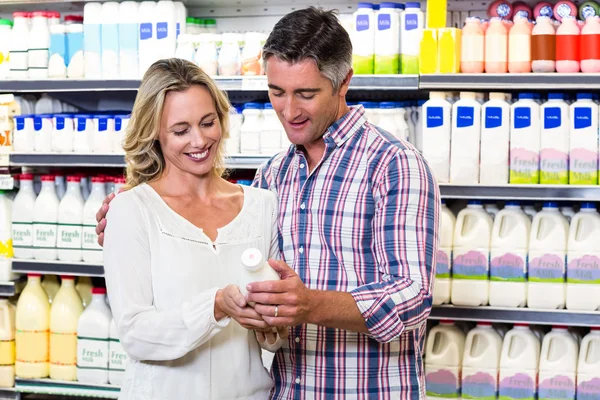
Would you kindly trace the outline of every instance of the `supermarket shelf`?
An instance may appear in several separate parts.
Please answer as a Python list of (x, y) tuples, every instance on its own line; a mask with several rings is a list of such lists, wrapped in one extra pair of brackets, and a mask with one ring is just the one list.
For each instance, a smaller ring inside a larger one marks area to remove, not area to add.
[(76, 382), (59, 381), (47, 379), (32, 380), (26, 379), (21, 379), (17, 378), (15, 388), (17, 392), (55, 395), (72, 396), (92, 397), (110, 399), (117, 399), (121, 390), (118, 387), (110, 385), (93, 385)]
[(361, 90), (419, 90), (419, 75), (354, 75), (350, 84), (350, 89)]
[(548, 200), (589, 201), (600, 201), (600, 186), (568, 185), (503, 185), (499, 186), (477, 185), (466, 185), (440, 184), (440, 190), (442, 198), (455, 199), (479, 199), (526, 200), (539, 201)]
[(140, 80), (113, 80), (57, 79), (50, 79), (46, 80), (0, 80), (0, 92), (18, 93), (23, 92), (27, 93), (38, 92), (48, 93), (53, 92), (85, 92), (124, 91), (137, 91), (140, 84)]
[(0, 297), (9, 297), (15, 295), (16, 290), (15, 287), (15, 282), (13, 281), (6, 281), (4, 282), (0, 282)]
[(592, 312), (582, 312), (567, 310), (542, 310), (522, 308), (471, 307), (445, 306), (439, 306), (432, 309), (431, 314), (429, 318), (433, 320), (441, 320), (445, 319), (465, 321), (484, 321), (498, 323), (525, 323), (537, 325), (557, 325), (580, 326), (586, 327), (595, 326), (600, 326), (600, 311)]
[(442, 74), (422, 75), (419, 79), (419, 89), (432, 90), (489, 90), (493, 89), (510, 90), (544, 90), (544, 91), (561, 89), (574, 90), (587, 90), (600, 88), (600, 74), (572, 74), (550, 73), (500, 74), (487, 74)]
[(262, 164), (268, 161), (272, 156), (264, 155), (233, 155), (235, 156), (226, 157), (225, 164), (227, 168), (236, 169), (255, 169), (259, 168)]
[(102, 277), (104, 276), (104, 269), (102, 265), (96, 265), (80, 262), (45, 261), (31, 260), (23, 260), (13, 259), (12, 267), (13, 273), (35, 273), (55, 275), (68, 275), (79, 276)]
[(20, 398), (20, 393), (16, 392), (14, 387), (12, 388), (0, 388), (0, 400), (19, 400)]

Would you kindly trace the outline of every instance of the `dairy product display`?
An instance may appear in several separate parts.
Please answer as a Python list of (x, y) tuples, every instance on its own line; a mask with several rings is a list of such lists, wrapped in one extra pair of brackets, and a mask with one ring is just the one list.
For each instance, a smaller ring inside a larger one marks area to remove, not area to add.
[(434, 175), (439, 183), (445, 183), (450, 182), (450, 153), (451, 141), (452, 121), (451, 117), (452, 111), (452, 105), (446, 99), (445, 92), (430, 92), (430, 99), (423, 106), (423, 118), (421, 118), (422, 143), (423, 155), (429, 162)]
[(10, 387), (14, 386), (15, 378), (15, 335), (16, 331), (15, 322), (15, 307), (6, 299), (0, 299), (0, 387)]
[(32, 241), (34, 258), (38, 260), (57, 260), (57, 231), (59, 200), (56, 191), (54, 175), (44, 175), (42, 178), (42, 187), (40, 192), (35, 201), (33, 213), (33, 239)]
[(481, 105), (476, 99), (475, 93), (469, 92), (461, 92), (459, 100), (454, 104), (452, 109), (453, 121), (451, 133), (450, 172), (450, 182), (460, 184), (475, 184), (479, 182), (479, 156), (481, 125)]
[(555, 326), (543, 339), (539, 368), (539, 383), (538, 394), (540, 398), (552, 398), (575, 399), (579, 345), (577, 339), (564, 327)]
[(462, 394), (464, 398), (494, 398), (498, 390), (498, 380), (501, 354), (502, 350), (502, 338), (493, 328), (491, 324), (485, 323), (478, 323), (477, 327), (473, 329), (467, 334), (463, 359), (462, 378)]
[(128, 355), (123, 349), (118, 337), (116, 326), (113, 319), (111, 320), (109, 334), (109, 362), (108, 379), (110, 384), (115, 385), (121, 385), (123, 381), (128, 360)]
[(435, 399), (461, 397), (461, 380), (462, 368), (466, 337), (464, 332), (454, 325), (452, 321), (441, 321), (439, 325), (431, 329), (428, 335), (425, 352), (426, 356), (425, 367), (427, 395), (427, 399)]
[(83, 261), (97, 265), (102, 265), (103, 257), (102, 248), (98, 243), (98, 236), (95, 230), (97, 224), (95, 216), (98, 209), (99, 210), (106, 196), (105, 181), (104, 177), (92, 177), (92, 186), (90, 194), (85, 203), (82, 211), (82, 246), (81, 244)]
[(423, 36), (424, 20), (424, 14), (420, 9), (420, 3), (416, 2), (407, 2), (405, 10), (401, 17), (401, 31), (400, 35), (401, 45), (401, 70), (402, 74), (417, 74), (419, 71), (419, 44)]
[(507, 165), (509, 165), (510, 141), (510, 106), (506, 100), (506, 95), (503, 93), (489, 93), (489, 100), (482, 107), (481, 137), (480, 144), (479, 183), (488, 185), (499, 184), (506, 184), (509, 178)]
[(520, 93), (518, 101), (511, 106), (511, 119), (512, 121), (510, 135), (511, 140), (510, 147), (510, 183), (521, 184), (534, 184), (539, 183), (539, 164), (540, 142), (540, 106), (534, 99), (533, 93)]
[(433, 305), (439, 305), (449, 303), (451, 295), (451, 273), (452, 259), (453, 241), (456, 218), (450, 209), (449, 209), (443, 201), (441, 212), (440, 225), (440, 242), (436, 260), (436, 273), (433, 297)]

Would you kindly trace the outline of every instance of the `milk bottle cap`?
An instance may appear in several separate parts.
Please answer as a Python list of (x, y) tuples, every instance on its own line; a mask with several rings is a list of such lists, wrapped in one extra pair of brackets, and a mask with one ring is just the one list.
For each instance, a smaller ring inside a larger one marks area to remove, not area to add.
[(558, 209), (558, 203), (556, 202), (544, 202), (543, 204), (543, 208), (546, 209)]
[(516, 201), (508, 201), (505, 206), (508, 207), (520, 207), (520, 202)]
[(22, 174), (18, 176), (19, 180), (23, 181), (27, 180), (28, 181), (32, 181), (34, 178), (33, 174)]
[(505, 93), (499, 92), (493, 92), (489, 94), (489, 99), (492, 100), (500, 100), (504, 101), (505, 99)]
[(13, 12), (13, 18), (31, 18), (31, 13), (29, 12)]
[(382, 109), (392, 109), (396, 108), (396, 103), (392, 102), (380, 102), (379, 104), (379, 108)]
[(523, 323), (515, 323), (514, 326), (516, 328), (528, 328), (529, 326), (529, 324)]
[(92, 183), (103, 183), (105, 182), (105, 178), (102, 176), (94, 176), (96, 177), (92, 177), (91, 180)]
[(366, 109), (374, 109), (378, 108), (378, 103), (366, 101), (362, 101), (358, 103), (363, 106)]
[(79, 176), (68, 176), (67, 178), (67, 182), (81, 182), (81, 177)]
[(585, 202), (581, 204), (581, 209), (591, 209), (596, 210), (596, 205), (594, 203), (590, 202)]
[(534, 99), (534, 95), (533, 93), (523, 92), (524, 93), (519, 93), (519, 100), (526, 99)]
[(258, 103), (245, 103), (244, 106), (244, 110), (249, 109), (259, 110), (263, 109), (263, 108), (262, 104)]
[(38, 17), (42, 17), (46, 18), (48, 17), (48, 13), (45, 11), (34, 11), (32, 14), (32, 15), (34, 18)]
[(54, 182), (55, 180), (55, 175), (44, 175), (41, 177), (41, 181), (44, 182)]
[(258, 249), (254, 248), (249, 248), (243, 252), (241, 257), (242, 263), (247, 270), (253, 272), (258, 270), (262, 268), (263, 257), (261, 253)]
[(548, 99), (551, 100), (564, 100), (565, 96), (564, 93), (549, 93), (548, 95)]
[(106, 288), (100, 287), (93, 287), (92, 290), (92, 294), (105, 295), (107, 293)]
[(267, 110), (272, 110), (273, 108), (272, 103), (265, 103), (264, 105), (264, 109)]
[(378, 4), (373, 4), (373, 10), (378, 11), (380, 9), (380, 5)]
[(384, 2), (380, 3), (380, 9), (389, 8), (394, 9), (396, 8), (396, 4), (391, 2)]
[(554, 325), (552, 328), (552, 330), (563, 331), (567, 331), (568, 329), (568, 327), (566, 326), (558, 325)]
[(483, 204), (484, 203), (480, 200), (471, 200), (469, 201), (468, 202), (468, 206), (482, 206)]
[(406, 4), (406, 8), (415, 8), (420, 9), (420, 3), (418, 2), (407, 2)]
[(28, 278), (36, 278), (40, 277), (40, 279), (42, 275), (37, 273), (29, 273), (27, 274)]
[(373, 9), (374, 7), (375, 6), (371, 3), (363, 2), (359, 2), (358, 5), (359, 10), (360, 8)]
[(477, 98), (477, 94), (474, 92), (460, 92), (460, 99), (475, 99)]
[(75, 278), (74, 276), (66, 275), (61, 275), (61, 280), (74, 280)]
[(577, 100), (591, 100), (593, 98), (592, 93), (577, 93)]
[(477, 325), (479, 327), (492, 327), (492, 323), (490, 322), (478, 322)]
[(405, 5), (401, 3), (394, 3), (396, 9), (406, 10), (405, 9)]

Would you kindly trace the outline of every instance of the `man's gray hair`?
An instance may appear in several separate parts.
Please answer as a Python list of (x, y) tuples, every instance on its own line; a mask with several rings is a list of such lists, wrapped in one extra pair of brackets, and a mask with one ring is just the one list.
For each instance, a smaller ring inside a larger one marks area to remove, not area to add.
[(319, 70), (332, 84), (334, 92), (338, 91), (352, 67), (352, 45), (349, 35), (340, 23), (334, 10), (327, 11), (320, 8), (311, 7), (287, 14), (277, 23), (268, 38), (263, 49), (263, 60), (266, 70), (266, 62), (270, 56), (274, 56), (279, 59), (291, 63), (295, 63), (309, 59), (314, 60)]

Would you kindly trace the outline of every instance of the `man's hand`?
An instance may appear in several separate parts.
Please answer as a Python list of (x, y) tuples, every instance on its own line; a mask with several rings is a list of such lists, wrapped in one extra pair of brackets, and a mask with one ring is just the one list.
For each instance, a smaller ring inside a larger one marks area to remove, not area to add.
[(115, 198), (115, 194), (111, 193), (105, 198), (101, 207), (96, 215), (97, 226), (96, 227), (96, 232), (98, 236), (98, 242), (100, 246), (103, 246), (104, 238), (104, 231), (106, 227), (107, 222), (105, 218), (108, 211), (110, 202)]
[(256, 282), (252, 283), (247, 286), (248, 293), (247, 297), (247, 301), (256, 303), (254, 308), (269, 325), (277, 327), (296, 326), (307, 322), (313, 306), (313, 298), (310, 291), (304, 284), (292, 268), (282, 261), (269, 260), (269, 264), (281, 277), (281, 281), (274, 281)]
[(267, 343), (268, 345), (272, 345), (276, 343), (277, 339), (277, 335), (279, 335), (280, 339), (284, 340), (289, 337), (289, 329), (286, 327), (277, 327), (275, 332), (272, 328), (265, 331), (256, 331), (256, 336), (257, 340), (260, 344)]
[(249, 330), (264, 330), (271, 329), (270, 325), (266, 323), (260, 314), (248, 305), (246, 300), (236, 285), (229, 285), (223, 289), (220, 289), (216, 295), (214, 316), (218, 320), (228, 316), (235, 320), (243, 327)]

